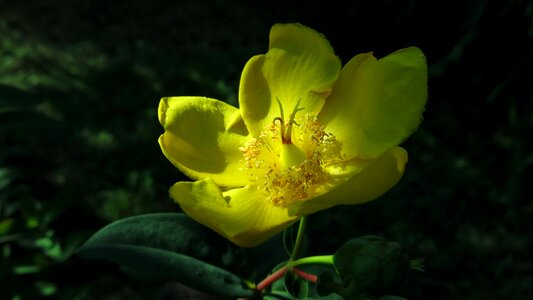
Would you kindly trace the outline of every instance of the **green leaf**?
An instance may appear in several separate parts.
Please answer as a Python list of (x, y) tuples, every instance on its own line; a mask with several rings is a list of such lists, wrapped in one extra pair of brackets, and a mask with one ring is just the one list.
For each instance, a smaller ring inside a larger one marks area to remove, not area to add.
[(8, 234), (14, 222), (14, 219), (10, 218), (6, 218), (6, 219), (0, 221), (0, 236), (4, 236), (4, 235)]
[(306, 299), (308, 295), (309, 291), (309, 285), (307, 281), (299, 277), (295, 274), (292, 272), (286, 272), (284, 278), (284, 282), (286, 290), (288, 291), (290, 295), (297, 299)]
[(285, 291), (281, 292), (282, 291), (278, 291), (267, 294), (265, 294), (262, 299), (265, 300), (292, 300), (293, 298), (289, 293)]
[(41, 294), (44, 296), (50, 296), (56, 293), (57, 291), (57, 287), (54, 283), (46, 281), (35, 281), (34, 285), (40, 293)]
[(424, 258), (415, 258), (417, 259), (412, 259), (410, 262), (410, 269), (415, 270), (422, 272), (425, 272), (424, 267)]
[(196, 289), (215, 295), (234, 297), (249, 297), (254, 293), (240, 277), (220, 267), (226, 265), (230, 265), (234, 258), (234, 246), (230, 246), (220, 237), (183, 214), (171, 213), (151, 214), (132, 217), (114, 222), (94, 234), (77, 252), (81, 257), (88, 258), (104, 259), (141, 272), (149, 277), (155, 277), (163, 279), (177, 281)]

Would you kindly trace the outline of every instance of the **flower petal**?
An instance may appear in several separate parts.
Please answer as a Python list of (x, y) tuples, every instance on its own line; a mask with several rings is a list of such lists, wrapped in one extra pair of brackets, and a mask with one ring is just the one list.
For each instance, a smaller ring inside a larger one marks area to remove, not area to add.
[(172, 97), (161, 99), (158, 112), (160, 122), (166, 131), (159, 139), (159, 143), (164, 154), (171, 162), (185, 174), (194, 179), (212, 178), (219, 185), (231, 187), (243, 186), (248, 184), (248, 177), (241, 171), (242, 165), (241, 161), (243, 157), (239, 148), (246, 143), (248, 133), (238, 109), (218, 100), (201, 97)]
[(357, 55), (343, 68), (340, 76), (319, 116), (319, 120), (326, 125), (326, 130), (333, 133), (339, 141), (343, 142), (343, 152), (347, 157), (374, 158), (384, 153), (387, 149), (400, 143), (414, 131), (421, 121), (424, 108), (427, 98), (427, 65), (423, 54), (417, 47), (410, 47), (393, 53), (383, 58), (378, 60), (370, 53)]
[[(269, 50), (267, 54), (252, 57), (245, 66), (241, 78), (239, 93), (240, 106), (243, 118), (253, 136), (258, 136), (261, 131), (277, 117), (282, 117), (287, 119), (297, 106), (309, 113), (318, 114), (331, 90), (333, 84), (339, 75), (341, 66), (338, 58), (334, 53), (329, 43), (322, 35), (311, 29), (299, 24), (277, 24), (271, 28)], [(281, 116), (277, 99), (282, 103), (285, 116)]]
[[(343, 183), (335, 187), (331, 190), (316, 197), (294, 203), (289, 209), (289, 214), (300, 216), (309, 214), (334, 206), (344, 204), (358, 204), (370, 201), (382, 195), (396, 184), (402, 176), (404, 171), (407, 160), (407, 153), (402, 147), (393, 147), (363, 169), (362, 171), (355, 167), (356, 174)], [(356, 160), (353, 164), (360, 164), (364, 166), (368, 162)]]
[(171, 187), (170, 192), (171, 196), (187, 214), (198, 222), (207, 226), (241, 247), (252, 247), (266, 240), (281, 231), (299, 218), (295, 216), (289, 216), (286, 209), (273, 206), (256, 186), (247, 186), (243, 188), (232, 189), (223, 193), (213, 180), (207, 179), (195, 182), (178, 182)]

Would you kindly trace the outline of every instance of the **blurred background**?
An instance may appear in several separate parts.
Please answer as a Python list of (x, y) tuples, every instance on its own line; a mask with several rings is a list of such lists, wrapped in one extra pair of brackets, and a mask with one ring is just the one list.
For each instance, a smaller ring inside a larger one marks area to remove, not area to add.
[(533, 3), (529, 1), (420, 1), (410, 0), (352, 1), (157, 1), (39, 0), (19, 1), (0, 0), (0, 299), (164, 299), (168, 296), (162, 283), (141, 281), (125, 275), (115, 264), (80, 259), (73, 252), (92, 234), (113, 220), (143, 213), (179, 211), (166, 192), (173, 183), (186, 178), (163, 157), (156, 140), (162, 131), (155, 112), (162, 96), (197, 95), (213, 97), (237, 106), (238, 83), (243, 66), (252, 55), (267, 52), (269, 27), (278, 22), (300, 22), (324, 34), (344, 63), (361, 52), (374, 51), (378, 57), (413, 44), (425, 52), (430, 70), (428, 103), (421, 128), (403, 145), (411, 154), (407, 172), (399, 185), (378, 200), (364, 205), (334, 208), (311, 216), (309, 254), (331, 253), (350, 238), (365, 234), (378, 234), (403, 244), (413, 258), (424, 257), (426, 273), (412, 273), (400, 294), (410, 299), (527, 299), (533, 294), (532, 224), (533, 202), (526, 186), (532, 184), (533, 85)]

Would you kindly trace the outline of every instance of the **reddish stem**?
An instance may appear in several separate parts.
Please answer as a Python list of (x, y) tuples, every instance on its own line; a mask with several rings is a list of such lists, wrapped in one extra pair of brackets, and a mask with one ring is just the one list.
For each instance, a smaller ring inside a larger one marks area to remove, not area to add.
[[(284, 266), (268, 276), (257, 285), (256, 288), (257, 291), (260, 291), (266, 288), (282, 277), (284, 276), (287, 271), (287, 266)], [(305, 272), (297, 268), (292, 268), (292, 272), (293, 272), (298, 276), (313, 283), (317, 283), (318, 276)]]
[(300, 277), (309, 281), (313, 283), (316, 283), (318, 278), (318, 276), (308, 273), (305, 272), (297, 268), (292, 268), (293, 272)]
[(287, 269), (286, 265), (275, 272), (271, 274), (263, 280), (257, 285), (256, 290), (260, 291), (271, 285), (274, 282), (282, 277), (286, 273)]

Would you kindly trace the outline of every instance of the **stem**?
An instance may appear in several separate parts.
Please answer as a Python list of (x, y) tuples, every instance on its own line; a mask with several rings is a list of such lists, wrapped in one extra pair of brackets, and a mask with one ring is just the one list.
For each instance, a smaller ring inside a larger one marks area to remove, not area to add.
[(318, 278), (316, 275), (305, 272), (297, 268), (293, 268), (292, 271), (297, 275), (302, 278), (307, 280), (313, 283), (316, 283)]
[[(320, 256), (305, 257), (300, 259), (290, 261), (284, 266), (268, 276), (257, 285), (256, 290), (260, 291), (266, 288), (279, 279), (284, 276), (287, 271), (290, 270), (302, 278), (303, 278), (312, 282), (316, 282), (318, 276), (311, 274), (307, 273), (295, 267), (300, 265), (313, 264), (318, 264), (333, 265), (333, 255), (324, 255)], [(302, 226), (300, 223), (300, 228)], [(301, 231), (297, 232), (300, 233)]]
[(297, 259), (302, 247), (304, 234), (307, 222), (307, 219), (304, 215), (300, 220), (296, 239), (290, 260), (288, 261), (286, 265), (269, 275), (256, 286), (256, 291), (261, 291), (263, 290), (285, 275), (287, 271), (294, 272), (298, 276), (311, 282), (316, 283), (318, 277), (316, 275), (308, 273), (294, 267), (299, 265), (312, 264), (320, 264), (333, 265), (333, 255), (327, 255), (307, 257)]
[(260, 291), (271, 285), (274, 282), (282, 277), (283, 277), (287, 270), (287, 268), (288, 267), (284, 266), (272, 274), (271, 274), (263, 280), (257, 285), (256, 290)]
[(293, 261), (297, 258), (301, 249), (303, 241), (304, 232), (306, 227), (307, 221), (307, 220), (306, 216), (303, 216), (300, 220), (297, 236), (293, 251), (290, 260)]
[(292, 267), (300, 265), (311, 264), (320, 264), (333, 265), (333, 255), (324, 255), (320, 256), (316, 256), (306, 257), (296, 260), (292, 261), (290, 264)]

